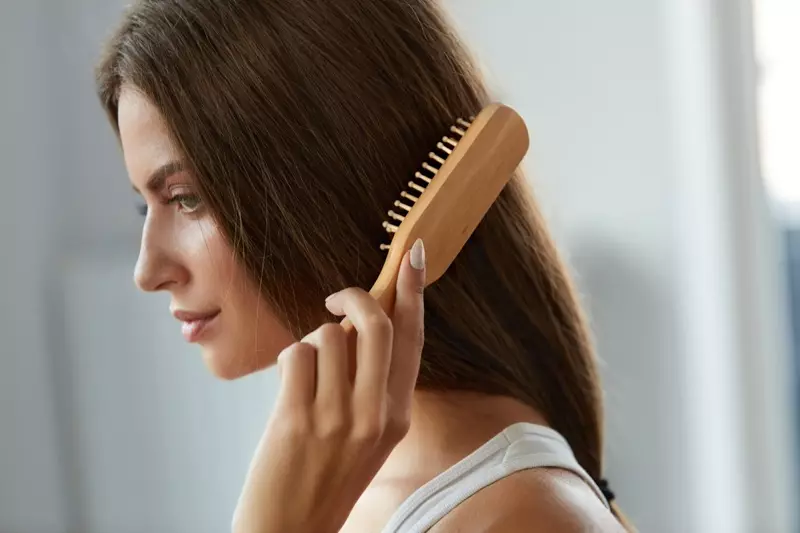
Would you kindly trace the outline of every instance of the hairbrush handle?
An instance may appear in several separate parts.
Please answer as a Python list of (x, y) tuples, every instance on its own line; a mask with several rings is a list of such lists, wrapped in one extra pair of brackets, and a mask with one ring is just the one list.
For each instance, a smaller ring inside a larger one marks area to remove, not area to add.
[[(393, 235), (391, 245), (382, 245), (380, 249), (389, 250), (382, 269), (370, 292), (387, 315), (392, 316), (400, 267), (407, 251), (418, 237), (429, 247), (426, 264), (426, 286), (432, 284), (444, 274), (508, 182), (527, 152), (529, 144), (528, 131), (522, 118), (514, 109), (499, 103), (487, 105), (471, 122), (459, 118), (449, 132), (429, 155), (429, 159), (409, 183), (410, 190), (401, 192), (401, 198), (393, 204), (407, 214), (388, 212), (393, 222), (384, 222), (384, 228)], [(346, 318), (340, 323), (348, 334), (353, 358), (355, 353), (356, 331), (351, 321)], [(351, 370), (355, 369), (355, 360), (351, 359)]]
[[(376, 298), (383, 298), (383, 294), (394, 290), (398, 271), (406, 251), (420, 237), (428, 249), (426, 269), (426, 287), (438, 280), (450, 266), (501, 192), (508, 183), (527, 152), (529, 144), (528, 130), (521, 116), (510, 107), (495, 103), (487, 106), (470, 122), (460, 119), (437, 146), (438, 152), (431, 152), (421, 171), (415, 174), (415, 181), (409, 182), (410, 192), (404, 190), (396, 204), (408, 209), (407, 215), (399, 216), (393, 212), (389, 213), (393, 220), (402, 219), (401, 224), (384, 223), (384, 227), (392, 234), (391, 245), (381, 247), (389, 250), (384, 265), (370, 292)], [(387, 303), (394, 297), (389, 293)]]

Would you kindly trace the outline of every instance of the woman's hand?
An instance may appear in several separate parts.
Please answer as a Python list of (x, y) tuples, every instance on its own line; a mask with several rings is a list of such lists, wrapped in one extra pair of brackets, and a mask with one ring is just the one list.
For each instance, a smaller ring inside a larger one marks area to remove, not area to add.
[(274, 411), (254, 457), (234, 516), (233, 529), (235, 533), (326, 533), (339, 531), (360, 496), (396, 445), (409, 429), (413, 393), (418, 373), (424, 338), (423, 307), (423, 288), (425, 283), (424, 248), (419, 240), (404, 258), (399, 272), (394, 310), (389, 317), (368, 293), (360, 289), (348, 288), (329, 297), (325, 305), (335, 315), (348, 317), (357, 331), (355, 369), (351, 369), (347, 335), (340, 323), (325, 324), (282, 352), (278, 359), (281, 388)]

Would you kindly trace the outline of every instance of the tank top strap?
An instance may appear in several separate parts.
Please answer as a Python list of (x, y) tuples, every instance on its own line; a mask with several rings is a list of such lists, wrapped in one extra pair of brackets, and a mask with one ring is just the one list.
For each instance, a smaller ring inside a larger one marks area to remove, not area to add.
[(421, 487), (399, 506), (381, 533), (424, 533), (461, 503), (480, 490), (516, 472), (532, 468), (561, 468), (580, 476), (608, 508), (608, 503), (596, 483), (578, 463), (565, 439), (553, 429), (529, 423), (517, 423), (506, 428), (468, 456)]

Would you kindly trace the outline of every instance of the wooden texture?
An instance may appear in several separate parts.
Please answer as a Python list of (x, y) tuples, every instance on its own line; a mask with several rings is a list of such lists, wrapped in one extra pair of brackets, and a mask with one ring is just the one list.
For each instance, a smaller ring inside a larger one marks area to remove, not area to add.
[(501, 104), (490, 104), (476, 116), (471, 125), (403, 221), (394, 236), (384, 265), (370, 292), (388, 313), (392, 310), (400, 264), (405, 253), (418, 238), (422, 238), (425, 245), (427, 264), (426, 286), (432, 284), (444, 274), (507, 183), (527, 152), (529, 144), (528, 131), (522, 118), (511, 108)]

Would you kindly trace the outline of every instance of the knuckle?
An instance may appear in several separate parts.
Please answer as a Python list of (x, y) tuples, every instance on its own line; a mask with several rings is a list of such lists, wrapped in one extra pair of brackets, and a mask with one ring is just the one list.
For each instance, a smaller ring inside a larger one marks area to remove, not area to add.
[(352, 414), (344, 394), (338, 394), (327, 397), (324, 402), (319, 402), (316, 404), (315, 411), (316, 420), (320, 426), (328, 425), (335, 426), (349, 426), (352, 421)]
[(304, 371), (309, 365), (308, 361), (312, 360), (316, 353), (316, 348), (312, 345), (302, 342), (296, 342), (282, 350), (278, 356), (278, 363), (293, 369), (292, 372)]
[(296, 343), (294, 343), (290, 345), (281, 350), (278, 356), (278, 360), (282, 361), (286, 361), (291, 355)]
[(326, 323), (318, 328), (318, 332), (321, 342), (325, 343), (334, 342), (334, 343), (344, 339), (344, 330), (338, 323)]
[(351, 295), (358, 294), (368, 294), (367, 291), (360, 287), (358, 287), (352, 286), (345, 289), (343, 292), (347, 292)]
[(393, 442), (398, 442), (404, 438), (410, 429), (411, 423), (411, 418), (409, 409), (396, 414), (391, 417), (387, 423), (385, 430), (385, 437)]
[(379, 335), (390, 336), (393, 334), (393, 324), (387, 315), (382, 313), (380, 314), (377, 313), (369, 316), (366, 322), (367, 328), (372, 332)]
[(363, 446), (372, 446), (379, 442), (383, 437), (385, 429), (384, 417), (380, 413), (377, 412), (364, 415), (355, 426), (352, 432), (352, 437), (356, 444)]
[(281, 353), (281, 356), (286, 358), (295, 357), (303, 357), (303, 356), (315, 353), (316, 349), (313, 345), (305, 342), (296, 342), (285, 348)]
[(298, 412), (296, 411), (285, 417), (284, 421), (281, 425), (282, 430), (281, 433), (284, 438), (291, 439), (306, 439), (311, 433), (311, 428), (312, 426), (310, 418), (303, 412)]
[(329, 410), (320, 417), (316, 432), (318, 438), (325, 440), (340, 440), (350, 433), (351, 425), (351, 419), (345, 411), (337, 410)]

